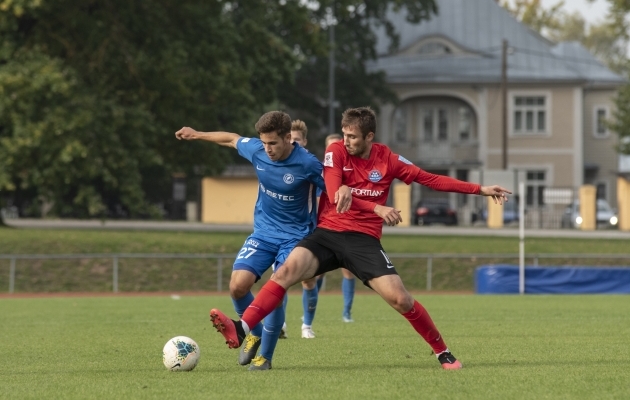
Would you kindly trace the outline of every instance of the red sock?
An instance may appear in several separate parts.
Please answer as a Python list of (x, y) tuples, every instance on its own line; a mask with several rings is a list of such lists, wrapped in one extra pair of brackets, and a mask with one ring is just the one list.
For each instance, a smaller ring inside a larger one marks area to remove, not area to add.
[(255, 326), (260, 322), (278, 306), (280, 302), (282, 302), (287, 290), (275, 282), (270, 280), (264, 285), (256, 296), (254, 300), (245, 311), (241, 319), (243, 321), (251, 328)]
[(439, 354), (446, 350), (447, 347), (442, 337), (425, 308), (417, 301), (414, 301), (414, 304), (411, 310), (403, 314), (402, 315), (410, 322), (413, 327), (433, 349), (435, 354)]

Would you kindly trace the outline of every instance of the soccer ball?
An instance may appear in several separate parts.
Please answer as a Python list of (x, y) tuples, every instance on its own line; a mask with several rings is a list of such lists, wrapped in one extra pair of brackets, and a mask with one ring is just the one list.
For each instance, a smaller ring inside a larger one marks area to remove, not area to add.
[(184, 336), (178, 336), (169, 340), (165, 345), (163, 349), (163, 362), (166, 368), (172, 371), (190, 371), (194, 369), (198, 362), (200, 357), (200, 349), (197, 343), (191, 338)]

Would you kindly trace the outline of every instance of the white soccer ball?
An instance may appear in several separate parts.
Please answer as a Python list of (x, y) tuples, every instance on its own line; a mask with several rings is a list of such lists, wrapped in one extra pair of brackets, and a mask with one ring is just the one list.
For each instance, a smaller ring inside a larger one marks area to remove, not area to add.
[(163, 362), (166, 368), (172, 371), (190, 371), (194, 369), (198, 362), (200, 357), (200, 349), (197, 343), (191, 338), (184, 336), (178, 336), (169, 340), (165, 345), (163, 349)]

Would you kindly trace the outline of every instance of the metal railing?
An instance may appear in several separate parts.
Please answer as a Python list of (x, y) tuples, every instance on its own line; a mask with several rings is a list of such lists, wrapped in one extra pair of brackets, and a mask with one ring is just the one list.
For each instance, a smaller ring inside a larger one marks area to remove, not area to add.
[[(115, 294), (119, 291), (119, 259), (212, 259), (217, 260), (216, 276), (217, 280), (217, 292), (223, 291), (223, 272), (224, 264), (223, 260), (236, 259), (236, 254), (178, 254), (124, 253), (116, 254), (109, 253), (105, 254), (8, 254), (0, 255), (0, 260), (10, 260), (8, 293), (15, 293), (15, 279), (17, 264), (17, 260), (59, 260), (82, 259), (112, 259), (112, 289)], [(441, 253), (437, 254), (423, 253), (388, 253), (389, 259), (426, 259), (426, 291), (432, 291), (433, 265), (433, 259), (473, 259), (478, 260), (489, 259), (493, 260), (500, 259), (519, 259), (519, 253), (481, 253), (455, 254)], [(590, 254), (568, 253), (531, 253), (526, 255), (526, 261), (530, 260), (530, 266), (538, 267), (541, 259), (601, 259), (630, 261), (630, 254)]]

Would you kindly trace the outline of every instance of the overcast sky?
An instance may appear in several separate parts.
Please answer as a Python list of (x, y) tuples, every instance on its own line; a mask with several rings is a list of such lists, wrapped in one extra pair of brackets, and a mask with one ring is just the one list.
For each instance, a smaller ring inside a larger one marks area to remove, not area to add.
[[(595, 0), (592, 4), (586, 0), (564, 0), (564, 10), (571, 12), (577, 11), (583, 16), (588, 23), (594, 23), (602, 21), (609, 7), (608, 6), (609, 2), (606, 0)], [(561, 0), (541, 0), (542, 5), (546, 8), (550, 8)], [(514, 4), (514, 0), (510, 1)]]

